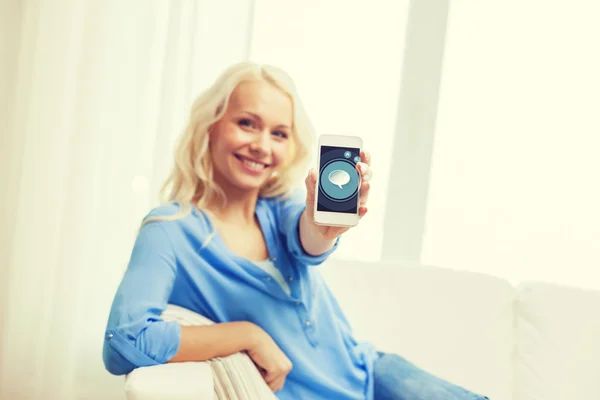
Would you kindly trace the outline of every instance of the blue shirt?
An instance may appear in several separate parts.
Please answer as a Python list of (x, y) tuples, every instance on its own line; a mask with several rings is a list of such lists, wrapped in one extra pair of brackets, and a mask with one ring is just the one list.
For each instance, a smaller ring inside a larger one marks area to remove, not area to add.
[[(287, 377), (284, 388), (276, 393), (279, 399), (349, 400), (373, 399), (373, 365), (377, 355), (373, 344), (356, 342), (348, 321), (317, 268), (337, 246), (321, 256), (310, 256), (303, 250), (299, 236), (299, 219), (305, 207), (303, 203), (276, 198), (258, 200), (255, 213), (266, 241), (269, 257), (287, 280), (292, 293), (288, 296), (279, 284), (266, 272), (250, 261), (230, 251), (205, 214), (195, 208), (185, 217), (172, 221), (149, 222), (141, 228), (135, 243), (128, 266), (115, 296), (108, 320), (103, 351), (104, 364), (109, 372), (116, 375), (126, 374), (138, 367), (163, 364), (175, 355), (179, 348), (180, 326), (175, 322), (162, 320), (160, 316), (167, 304), (175, 304), (198, 313), (216, 322), (249, 321), (259, 326), (267, 332), (292, 362), (293, 368)], [(153, 209), (148, 216), (166, 216), (175, 214), (180, 210), (177, 202)]]

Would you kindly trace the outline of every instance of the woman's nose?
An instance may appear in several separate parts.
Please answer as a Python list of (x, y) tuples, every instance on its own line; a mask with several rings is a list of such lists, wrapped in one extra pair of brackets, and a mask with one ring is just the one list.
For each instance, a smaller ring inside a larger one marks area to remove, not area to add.
[(271, 149), (270, 133), (266, 130), (262, 131), (256, 135), (255, 140), (251, 144), (251, 150), (265, 154), (269, 154)]

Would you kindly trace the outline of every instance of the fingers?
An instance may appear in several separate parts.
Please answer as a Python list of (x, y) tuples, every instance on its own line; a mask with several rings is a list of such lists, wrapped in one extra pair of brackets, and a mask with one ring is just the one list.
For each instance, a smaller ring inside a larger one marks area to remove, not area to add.
[(305, 182), (306, 184), (313, 183), (313, 184), (316, 183), (316, 170), (313, 168), (311, 168), (308, 173), (307, 178), (306, 176)]
[(287, 376), (292, 368), (292, 363), (287, 358), (279, 363), (275, 368), (263, 375), (265, 381), (270, 388), (274, 392), (278, 391), (282, 389), (285, 383)]
[(367, 163), (363, 162), (360, 162), (356, 164), (356, 168), (360, 175), (363, 182), (367, 182), (371, 180), (373, 174), (371, 169)]
[(359, 209), (359, 217), (363, 218), (364, 214), (365, 216), (368, 210), (366, 206), (360, 206)]
[(370, 153), (365, 151), (361, 151), (360, 156), (361, 156), (361, 160), (369, 166), (371, 165), (371, 157)]
[(367, 202), (369, 196), (370, 188), (370, 183), (366, 182), (361, 185), (360, 192), (360, 206), (365, 206)]
[(277, 381), (277, 380), (281, 379), (282, 375), (282, 373), (273, 371), (267, 371), (265, 375), (264, 373), (264, 379), (267, 384), (270, 385)]
[(306, 178), (305, 179), (305, 186), (306, 184), (307, 193), (314, 193), (315, 189), (316, 181), (316, 170), (314, 169), (310, 169), (308, 174)]
[(267, 381), (267, 384), (272, 391), (276, 392), (282, 389), (284, 385), (285, 381), (285, 377), (280, 377), (275, 379), (274, 378), (271, 382)]
[(305, 179), (305, 183), (307, 192), (306, 203), (306, 209), (310, 217), (312, 217), (315, 198), (316, 175), (316, 171), (313, 169), (311, 169), (308, 174), (308, 175)]
[(372, 171), (370, 167), (370, 161), (371, 161), (369, 153), (361, 152), (361, 159), (365, 161), (357, 163), (356, 167), (361, 177), (360, 199), (359, 206), (359, 217), (363, 217), (367, 213), (367, 209), (366, 205), (368, 200), (370, 189), (370, 181), (372, 177)]
[(265, 381), (272, 391), (274, 392), (278, 391), (282, 389), (285, 383), (286, 378), (289, 371), (287, 372), (282, 371), (276, 373), (268, 374), (264, 377)]
[(361, 151), (360, 156), (361, 154), (361, 162), (357, 163), (357, 168), (362, 178), (363, 182), (368, 182), (372, 177), (373, 173), (371, 167), (370, 169), (372, 159), (370, 153), (365, 151)]

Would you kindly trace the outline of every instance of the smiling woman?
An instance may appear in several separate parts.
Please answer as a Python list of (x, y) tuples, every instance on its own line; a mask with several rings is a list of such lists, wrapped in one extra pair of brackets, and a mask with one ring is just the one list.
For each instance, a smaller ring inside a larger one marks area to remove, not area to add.
[[(396, 400), (406, 398), (443, 400), (450, 392), (455, 400), (483, 398), (433, 376), (397, 356), (380, 353), (371, 342), (357, 342), (345, 315), (317, 268), (337, 247), (340, 236), (349, 228), (316, 224), (314, 217), (316, 170), (310, 170), (306, 179), (306, 199), (295, 199), (290, 193), (297, 173), (305, 170), (312, 132), (293, 85), (285, 73), (275, 68), (246, 62), (231, 67), (193, 104), (190, 122), (179, 143), (173, 171), (165, 187), (165, 204), (150, 211), (140, 230), (125, 274), (114, 298), (106, 328), (103, 357), (107, 370), (116, 375), (126, 374), (139, 367), (178, 362), (202, 361), (246, 351), (269, 387), (282, 399)], [(202, 315), (217, 323), (205, 326), (180, 326), (174, 321), (166, 321), (160, 316), (170, 303)], [(366, 182), (372, 174), (368, 153), (362, 150), (351, 172)], [(370, 184), (364, 183), (359, 192), (359, 217), (365, 216)]]
[(237, 188), (244, 190), (255, 188), (259, 189), (282, 167), (287, 157), (294, 157), (290, 154), (294, 146), (293, 140), (290, 140), (293, 113), (291, 99), (271, 84), (263, 81), (241, 83), (231, 95), (228, 108), (222, 118), (210, 128), (211, 140), (210, 151), (215, 171), (214, 182), (227, 192)]
[[(208, 90), (197, 98), (192, 107), (189, 123), (177, 144), (175, 155), (175, 165), (161, 192), (162, 201), (179, 201), (188, 212), (186, 205), (193, 202), (200, 207), (206, 206), (209, 201), (222, 203), (226, 202), (224, 189), (235, 189), (236, 185), (231, 185), (231, 179), (243, 179), (246, 185), (260, 189), (260, 196), (271, 197), (286, 193), (304, 172), (308, 161), (309, 149), (312, 143), (313, 132), (307, 115), (299, 99), (293, 82), (286, 73), (275, 67), (264, 65), (259, 68), (251, 63), (239, 63), (227, 69)], [(255, 163), (263, 164), (262, 171)]]

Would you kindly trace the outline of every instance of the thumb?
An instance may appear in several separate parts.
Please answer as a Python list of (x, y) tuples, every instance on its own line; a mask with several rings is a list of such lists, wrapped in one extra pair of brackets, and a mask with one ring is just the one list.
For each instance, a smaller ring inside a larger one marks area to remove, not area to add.
[(316, 169), (311, 169), (308, 174), (305, 180), (306, 190), (307, 188), (306, 208), (308, 215), (312, 217), (314, 210), (314, 206), (316, 186)]

